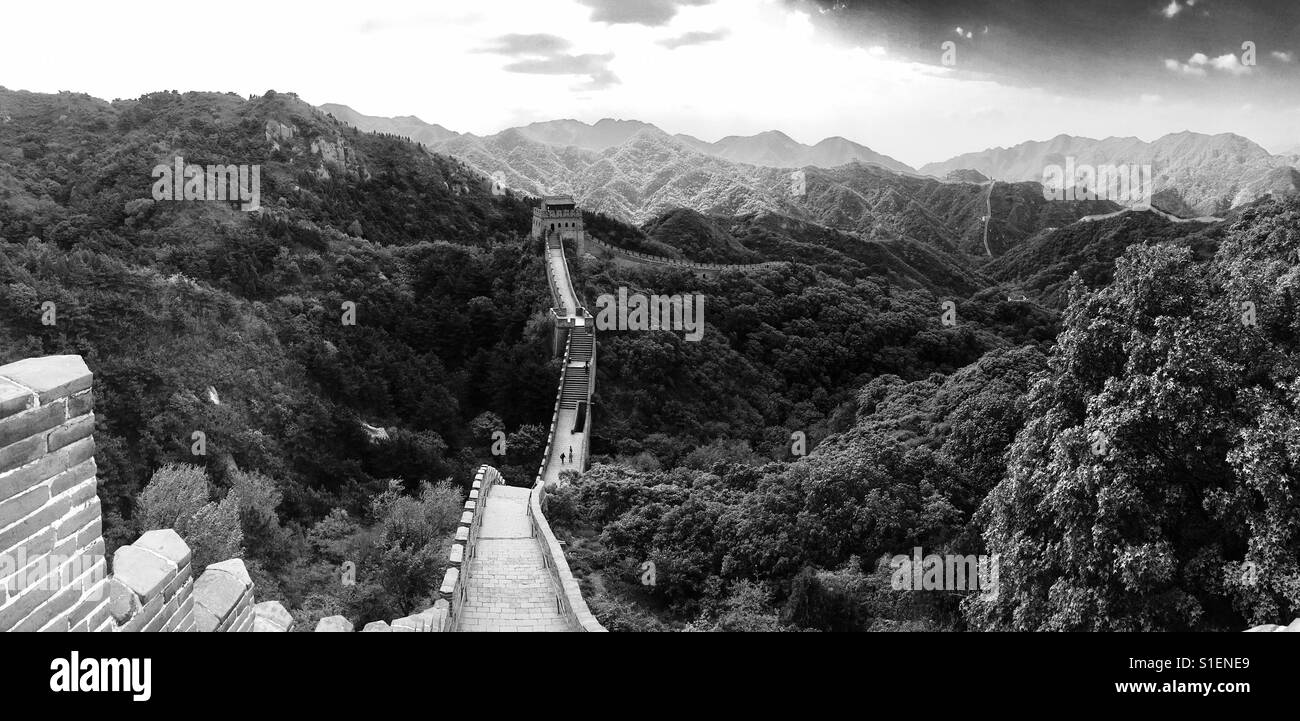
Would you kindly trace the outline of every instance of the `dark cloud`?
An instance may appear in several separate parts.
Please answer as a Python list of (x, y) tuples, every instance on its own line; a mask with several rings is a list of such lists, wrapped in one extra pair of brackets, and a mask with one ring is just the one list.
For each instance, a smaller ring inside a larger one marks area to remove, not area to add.
[(730, 34), (725, 30), (717, 30), (708, 32), (702, 31), (688, 32), (678, 36), (661, 40), (660, 39), (659, 44), (670, 49), (675, 49), (679, 47), (702, 44), (722, 40)]
[(566, 39), (553, 34), (507, 34), (496, 38), (480, 51), (516, 58), (503, 68), (509, 72), (529, 74), (587, 76), (588, 81), (583, 89), (601, 89), (621, 82), (608, 66), (614, 58), (614, 54), (577, 54), (567, 53), (572, 44)]
[[(955, 42), (955, 71), (968, 71), (1010, 83), (1072, 92), (1129, 94), (1154, 92), (1176, 96), (1181, 86), (1188, 92), (1205, 92), (1195, 82), (1206, 77), (1219, 83), (1248, 77), (1264, 96), (1300, 89), (1300, 74), (1286, 72), (1285, 53), (1300, 49), (1300, 3), (1295, 0), (969, 0), (783, 0), (788, 7), (807, 10), (817, 26), (856, 44), (885, 46), (891, 55), (938, 66), (943, 60), (942, 43)], [(1243, 41), (1254, 42), (1261, 72), (1231, 69), (1229, 55), (1241, 56)], [(1221, 64), (1207, 68), (1184, 60), (1199, 53)], [(1179, 61), (1178, 72), (1170, 72), (1170, 58)]]
[(650, 26), (661, 26), (670, 21), (682, 6), (699, 6), (708, 4), (713, 0), (579, 0), (580, 3), (593, 9), (591, 20), (611, 24), (638, 24)]

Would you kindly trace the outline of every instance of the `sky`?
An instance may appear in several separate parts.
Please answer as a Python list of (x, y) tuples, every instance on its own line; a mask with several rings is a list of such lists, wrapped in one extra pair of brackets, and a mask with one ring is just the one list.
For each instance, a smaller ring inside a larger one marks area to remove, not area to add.
[(13, 4), (5, 8), (6, 42), (0, 45), (0, 84), (11, 89), (82, 92), (109, 100), (163, 90), (228, 91), (246, 95), (289, 90), (311, 104), (340, 103), (372, 116), (412, 115), (457, 131), (490, 134), (512, 126), (552, 119), (638, 119), (706, 140), (778, 129), (805, 144), (840, 135), (916, 167), (963, 153), (1067, 134), (1094, 137), (1135, 136), (1149, 141), (1169, 132), (1238, 133), (1277, 153), (1300, 147), (1300, 0), (491, 0), (419, 2), (404, 0), (185, 3), (75, 1)]

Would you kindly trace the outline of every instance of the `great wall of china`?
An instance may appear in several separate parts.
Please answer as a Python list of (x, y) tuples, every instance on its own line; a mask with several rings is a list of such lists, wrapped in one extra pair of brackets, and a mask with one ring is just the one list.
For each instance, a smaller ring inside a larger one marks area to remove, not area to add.
[[(210, 564), (197, 579), (192, 576), (190, 547), (171, 529), (152, 530), (114, 552), (111, 569), (106, 562), (94, 455), (92, 374), (80, 356), (63, 355), (24, 360), (0, 367), (0, 557), (18, 561), (0, 565), (0, 631), (103, 631), (283, 632), (293, 630), (295, 620), (279, 601), (255, 602), (253, 583), (241, 559)], [(475, 472), (436, 601), (430, 608), (408, 617), (367, 623), (362, 632), (529, 631), (606, 631), (588, 609), (560, 545), (545, 517), (547, 491), (564, 482), (561, 473), (587, 469), (596, 361), (593, 319), (574, 290), (565, 253), (566, 241), (581, 255), (588, 251), (627, 261), (684, 268), (698, 274), (761, 267), (685, 263), (617, 249), (586, 237), (580, 211), (568, 197), (546, 198), (533, 217), (532, 239), (544, 242), (548, 285), (552, 295), (553, 351), (563, 359), (545, 453), (531, 488), (508, 487), (495, 468), (485, 465)], [(342, 616), (321, 618), (315, 632), (351, 632), (355, 624)], [(1300, 631), (1300, 619), (1288, 626), (1257, 626), (1250, 631)]]
[[(28, 359), (0, 367), (0, 557), (10, 561), (0, 565), (0, 631), (293, 631), (293, 617), (279, 601), (254, 602), (254, 584), (240, 558), (209, 565), (197, 579), (192, 576), (190, 547), (171, 529), (150, 530), (129, 546), (118, 547), (107, 564), (96, 478), (92, 373), (79, 355)], [(725, 270), (762, 267), (689, 263), (619, 249), (587, 238), (579, 210), (570, 197), (546, 198), (534, 213), (532, 239), (544, 242), (547, 277), (552, 298), (553, 352), (563, 360), (545, 453), (531, 488), (509, 487), (494, 468), (484, 465), (475, 473), (435, 604), (409, 617), (366, 623), (362, 631), (448, 631), (515, 630), (605, 631), (589, 610), (545, 515), (546, 491), (563, 482), (561, 472), (587, 468), (596, 361), (593, 319), (574, 290), (564, 249), (567, 242), (579, 256), (589, 252), (621, 261), (686, 269), (702, 277)], [(354, 631), (354, 623), (339, 615), (320, 619), (315, 631)]]

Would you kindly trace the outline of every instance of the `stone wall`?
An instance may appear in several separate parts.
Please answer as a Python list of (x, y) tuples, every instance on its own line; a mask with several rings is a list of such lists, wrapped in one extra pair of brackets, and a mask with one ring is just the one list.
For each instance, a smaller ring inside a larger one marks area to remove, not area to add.
[[(110, 569), (105, 554), (94, 456), (92, 375), (80, 356), (66, 355), (24, 360), (0, 367), (0, 631), (252, 631), (255, 626), (253, 584), (241, 560), (233, 559), (210, 565), (196, 582), (193, 578), (190, 549), (177, 533), (169, 529), (148, 531), (130, 545), (116, 549)], [(260, 630), (276, 630), (270, 620)], [(292, 628), (291, 618), (282, 630)]]
[(55, 356), (21, 361), (0, 367), (0, 630), (34, 631), (105, 630), (110, 623), (107, 612), (106, 565), (94, 460), (92, 374), (79, 356)]
[(109, 582), (110, 611), (112, 624), (106, 628), (96, 626), (95, 630), (134, 631), (195, 631), (194, 602), (190, 550), (180, 536), (170, 529), (149, 531), (131, 545), (118, 548), (113, 557), (113, 576)]

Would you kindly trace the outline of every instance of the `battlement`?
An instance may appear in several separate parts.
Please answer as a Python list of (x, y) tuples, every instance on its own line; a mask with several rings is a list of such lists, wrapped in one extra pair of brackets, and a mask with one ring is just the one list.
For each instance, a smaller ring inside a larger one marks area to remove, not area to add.
[(150, 530), (130, 545), (116, 549), (110, 567), (106, 559), (94, 455), (92, 374), (80, 356), (67, 355), (28, 359), (0, 367), (0, 631), (254, 631), (253, 584), (242, 561), (233, 559), (210, 565), (195, 582), (191, 568), (191, 550), (179, 535), (170, 529)]

